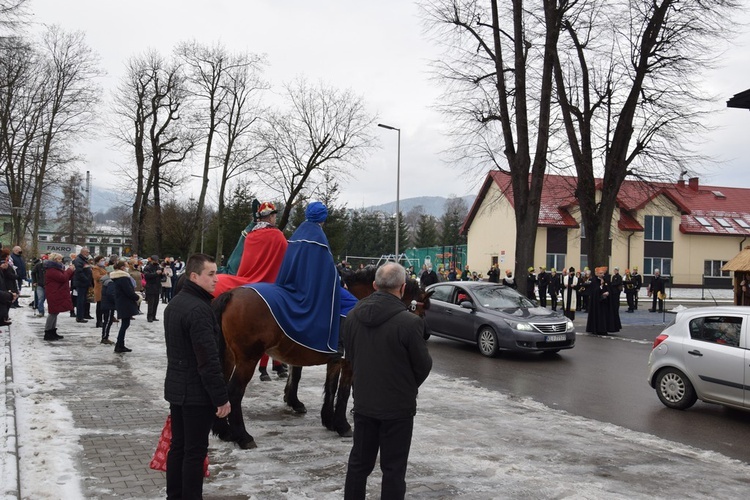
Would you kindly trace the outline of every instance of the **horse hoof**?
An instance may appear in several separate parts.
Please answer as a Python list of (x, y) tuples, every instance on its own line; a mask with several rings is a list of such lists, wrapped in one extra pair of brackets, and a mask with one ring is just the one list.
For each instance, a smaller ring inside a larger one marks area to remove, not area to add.
[(350, 426), (348, 429), (342, 431), (338, 431), (339, 436), (342, 437), (351, 437), (353, 436), (353, 432)]
[(238, 442), (239, 447), (244, 450), (248, 450), (257, 448), (257, 445), (253, 438), (249, 439), (251, 440), (244, 440), (240, 442)]
[(300, 403), (299, 405), (292, 406), (293, 411), (296, 413), (302, 414), (306, 414), (307, 412), (307, 410), (304, 404)]

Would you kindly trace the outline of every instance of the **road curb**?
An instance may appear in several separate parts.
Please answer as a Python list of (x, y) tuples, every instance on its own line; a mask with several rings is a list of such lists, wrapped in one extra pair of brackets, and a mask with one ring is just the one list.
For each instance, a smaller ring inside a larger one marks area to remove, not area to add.
[(2, 493), (2, 498), (11, 498), (20, 499), (20, 473), (16, 411), (13, 375), (11, 340), (11, 331), (9, 326), (0, 329), (0, 335), (2, 335), (2, 355), (5, 366), (5, 375), (4, 379), (5, 389), (5, 412), (3, 425), (5, 432), (4, 444), (2, 452), (4, 456), (0, 463), (3, 469), (2, 477), (7, 480), (3, 486)]

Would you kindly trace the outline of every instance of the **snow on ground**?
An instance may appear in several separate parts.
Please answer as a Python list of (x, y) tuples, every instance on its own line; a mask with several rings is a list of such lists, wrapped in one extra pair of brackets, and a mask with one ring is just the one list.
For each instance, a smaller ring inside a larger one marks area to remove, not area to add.
[[(454, 379), (442, 376), (437, 365), (421, 390), (407, 478), (409, 498), (578, 498), (582, 499), (681, 498), (747, 498), (750, 466), (721, 455), (549, 408), (532, 400), (486, 390), (468, 378)], [(132, 323), (128, 336), (133, 353), (120, 356), (98, 343), (96, 331), (91, 325), (77, 326), (70, 317), (59, 317), (59, 329), (66, 339), (52, 346), (41, 340), (44, 320), (32, 318), (29, 307), (12, 310), (13, 383), (9, 387), (15, 397), (23, 498), (37, 499), (76, 499), (85, 497), (84, 479), (87, 474), (79, 440), (83, 430), (77, 427), (69, 408), (70, 401), (57, 396), (84, 377), (106, 380), (125, 375), (140, 392), (137, 396), (151, 406), (168, 408), (162, 397), (164, 357), (162, 322), (147, 324), (142, 315)], [(293, 413), (281, 403), (283, 381), (261, 382), (255, 377), (248, 389), (243, 407), (248, 428), (260, 447), (255, 450), (239, 450), (233, 445), (211, 438), (211, 477), (206, 480), (206, 496), (242, 495), (260, 499), (316, 499), (341, 498), (351, 440), (340, 438), (321, 427), (318, 416), (325, 367), (304, 368), (300, 396), (310, 411), (302, 417)], [(7, 401), (3, 400), (0, 472), (4, 498), (13, 498), (12, 488), (15, 484), (12, 420)], [(159, 429), (129, 429), (129, 433), (157, 441)], [(379, 495), (379, 473), (376, 469), (370, 481), (369, 494), (375, 498)], [(102, 383), (102, 392), (115, 398), (124, 390)], [(111, 365), (86, 363), (90, 358), (113, 360)], [(8, 365), (7, 348), (1, 354)], [(0, 334), (7, 341), (6, 328)]]

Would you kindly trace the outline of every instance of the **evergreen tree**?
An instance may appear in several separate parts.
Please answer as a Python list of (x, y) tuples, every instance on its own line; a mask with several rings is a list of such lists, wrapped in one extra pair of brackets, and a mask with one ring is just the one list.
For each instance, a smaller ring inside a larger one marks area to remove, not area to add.
[(429, 247), (437, 245), (439, 237), (437, 220), (433, 215), (423, 214), (419, 216), (416, 228), (413, 243), (415, 247), (420, 248)]
[(468, 212), (465, 201), (461, 198), (454, 197), (448, 199), (445, 204), (445, 211), (441, 219), (441, 224), (442, 228), (440, 244), (446, 246), (452, 246), (466, 243), (466, 236), (460, 234), (460, 229)]
[(80, 172), (76, 172), (63, 183), (58, 213), (59, 217), (54, 220), (57, 228), (55, 237), (70, 243), (85, 246), (87, 234), (91, 232), (93, 225), (93, 218), (89, 208), (83, 178)]
[(223, 240), (225, 244), (223, 251), (225, 255), (231, 255), (241, 235), (241, 233), (253, 219), (252, 208), (252, 204), (254, 197), (248, 184), (240, 184), (233, 190), (227, 203), (224, 209), (224, 220), (222, 225), (223, 231)]

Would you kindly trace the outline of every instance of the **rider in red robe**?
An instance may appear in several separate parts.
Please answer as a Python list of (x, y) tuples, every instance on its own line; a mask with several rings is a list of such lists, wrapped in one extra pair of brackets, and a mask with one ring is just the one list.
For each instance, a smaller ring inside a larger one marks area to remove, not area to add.
[(237, 287), (260, 282), (274, 283), (287, 247), (287, 241), (282, 231), (275, 226), (277, 212), (273, 203), (265, 202), (259, 206), (258, 215), (258, 221), (252, 229), (246, 236), (241, 261), (236, 275), (218, 274), (219, 279), (214, 294), (216, 296)]
[[(282, 231), (275, 225), (277, 211), (273, 203), (265, 202), (259, 206), (256, 216), (258, 220), (254, 226), (246, 236), (241, 259), (238, 270), (236, 275), (221, 274), (217, 275), (219, 280), (213, 295), (217, 296), (224, 292), (240, 286), (261, 282), (274, 283), (287, 248), (287, 241)], [(270, 380), (267, 371), (268, 355), (264, 354), (259, 364), (259, 370), (262, 380), (266, 381)], [(273, 370), (277, 372), (278, 377), (283, 378), (287, 376), (286, 367), (280, 362), (273, 360)]]

